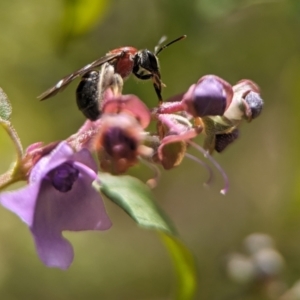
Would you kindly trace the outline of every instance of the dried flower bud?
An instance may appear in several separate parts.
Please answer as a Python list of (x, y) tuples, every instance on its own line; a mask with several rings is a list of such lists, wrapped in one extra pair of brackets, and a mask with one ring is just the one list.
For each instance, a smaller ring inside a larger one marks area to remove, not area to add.
[(230, 144), (236, 140), (239, 136), (239, 130), (237, 129), (235, 129), (229, 133), (223, 134), (216, 134), (215, 139), (215, 150), (220, 153), (221, 152)]
[(206, 75), (201, 78), (196, 84), (191, 86), (187, 92), (183, 97), (182, 103), (188, 113), (195, 117), (214, 116), (222, 116), (230, 104), (232, 99), (233, 93), (232, 88), (229, 83), (218, 77), (214, 75)]
[(129, 115), (120, 113), (122, 114), (110, 115), (103, 115), (101, 127), (99, 132), (95, 139), (95, 146), (99, 159), (101, 168), (105, 171), (115, 174), (119, 174), (125, 172), (130, 167), (137, 163), (137, 158), (139, 155), (148, 156), (152, 154), (152, 149), (142, 145), (143, 140), (145, 135), (142, 128), (135, 118), (134, 118)]

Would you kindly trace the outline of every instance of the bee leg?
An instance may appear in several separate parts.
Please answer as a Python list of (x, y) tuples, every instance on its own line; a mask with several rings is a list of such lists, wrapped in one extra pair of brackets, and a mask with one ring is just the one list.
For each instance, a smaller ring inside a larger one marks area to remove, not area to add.
[(112, 92), (113, 96), (118, 96), (122, 94), (123, 86), (123, 81), (122, 76), (117, 73), (115, 73), (115, 70), (113, 66), (107, 63), (108, 64), (103, 65), (103, 66), (99, 73), (99, 81), (98, 85), (99, 97), (99, 104), (101, 109), (104, 104), (105, 100), (105, 98), (104, 94), (106, 90), (110, 88)]
[(161, 86), (161, 82), (159, 82), (159, 85), (154, 79), (153, 81), (153, 85), (159, 101), (159, 105), (161, 105), (163, 103), (163, 99), (161, 95), (161, 90), (162, 90)]

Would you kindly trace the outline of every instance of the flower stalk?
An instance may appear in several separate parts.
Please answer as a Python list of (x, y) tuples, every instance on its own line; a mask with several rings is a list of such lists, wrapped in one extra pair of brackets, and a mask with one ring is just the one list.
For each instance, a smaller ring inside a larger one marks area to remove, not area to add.
[(14, 183), (22, 180), (26, 180), (26, 176), (24, 172), (22, 161), (23, 155), (23, 147), (20, 139), (16, 131), (10, 121), (7, 121), (0, 118), (0, 123), (1, 125), (7, 133), (13, 143), (14, 148), (16, 153), (16, 160), (13, 164), (10, 170), (9, 170), (5, 173), (1, 175), (0, 176), (0, 191), (4, 189), (10, 185)]

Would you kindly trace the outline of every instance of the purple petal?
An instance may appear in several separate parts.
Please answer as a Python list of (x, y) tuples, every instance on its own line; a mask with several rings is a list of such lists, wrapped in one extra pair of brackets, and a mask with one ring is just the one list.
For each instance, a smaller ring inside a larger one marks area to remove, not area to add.
[(46, 266), (50, 267), (54, 267), (62, 269), (68, 269), (72, 262), (74, 257), (74, 253), (72, 245), (64, 238), (63, 238), (61, 233), (53, 231), (51, 227), (46, 230), (42, 228), (36, 228), (35, 230), (31, 229), (34, 239), (36, 247), (37, 252), (41, 260)]
[(213, 75), (205, 75), (199, 79), (196, 85), (192, 85), (187, 92), (183, 96), (182, 104), (185, 106), (185, 110), (190, 114), (195, 117), (214, 116), (219, 115), (223, 115), (226, 109), (230, 104), (232, 100), (233, 92), (231, 85), (220, 77)]
[(213, 116), (216, 115), (221, 115), (225, 112), (226, 104), (226, 96), (223, 89), (223, 85), (217, 80), (213, 76), (206, 78), (197, 85), (196, 86), (194, 92), (194, 103), (195, 111), (197, 112), (197, 116), (203, 117), (209, 115)]
[(85, 165), (91, 169), (95, 172), (97, 172), (97, 165), (95, 161), (88, 150), (84, 148), (80, 151), (73, 154), (73, 160), (77, 162), (79, 162)]
[(23, 221), (29, 226), (32, 224), (36, 201), (39, 190), (39, 185), (33, 184), (25, 187), (25, 188), (15, 191), (5, 192), (0, 194), (0, 202), (3, 206), (17, 215)]
[(38, 252), (41, 259), (48, 267), (58, 267), (64, 269), (69, 267), (73, 259), (73, 250), (71, 245), (62, 237), (61, 232), (64, 230), (76, 231), (85, 230), (105, 230), (110, 228), (111, 224), (110, 220), (106, 213), (100, 194), (93, 189), (92, 184), (93, 179), (82, 171), (78, 180), (74, 184), (71, 190), (66, 193), (62, 193), (54, 189), (50, 181), (44, 180), (41, 186), (41, 192), (38, 197), (35, 210), (35, 215), (33, 224), (31, 230), (34, 236)]

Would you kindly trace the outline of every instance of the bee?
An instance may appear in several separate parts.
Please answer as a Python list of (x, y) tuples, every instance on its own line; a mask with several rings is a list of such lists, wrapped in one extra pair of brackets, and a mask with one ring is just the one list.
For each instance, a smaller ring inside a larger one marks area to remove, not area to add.
[[(62, 90), (78, 77), (81, 77), (81, 81), (78, 86), (76, 92), (76, 98), (78, 107), (89, 120), (97, 120), (101, 115), (101, 103), (104, 89), (110, 86), (123, 86), (123, 80), (133, 74), (138, 78), (142, 80), (152, 80), (153, 85), (160, 104), (163, 102), (161, 92), (164, 85), (161, 79), (158, 58), (158, 54), (164, 49), (176, 42), (186, 38), (186, 34), (162, 46), (157, 46), (153, 52), (146, 49), (140, 50), (130, 46), (117, 48), (110, 51), (103, 57), (100, 58), (65, 77), (59, 81), (52, 87), (40, 95), (38, 99), (43, 100), (47, 99), (55, 95)], [(100, 70), (95, 69), (100, 68)]]

